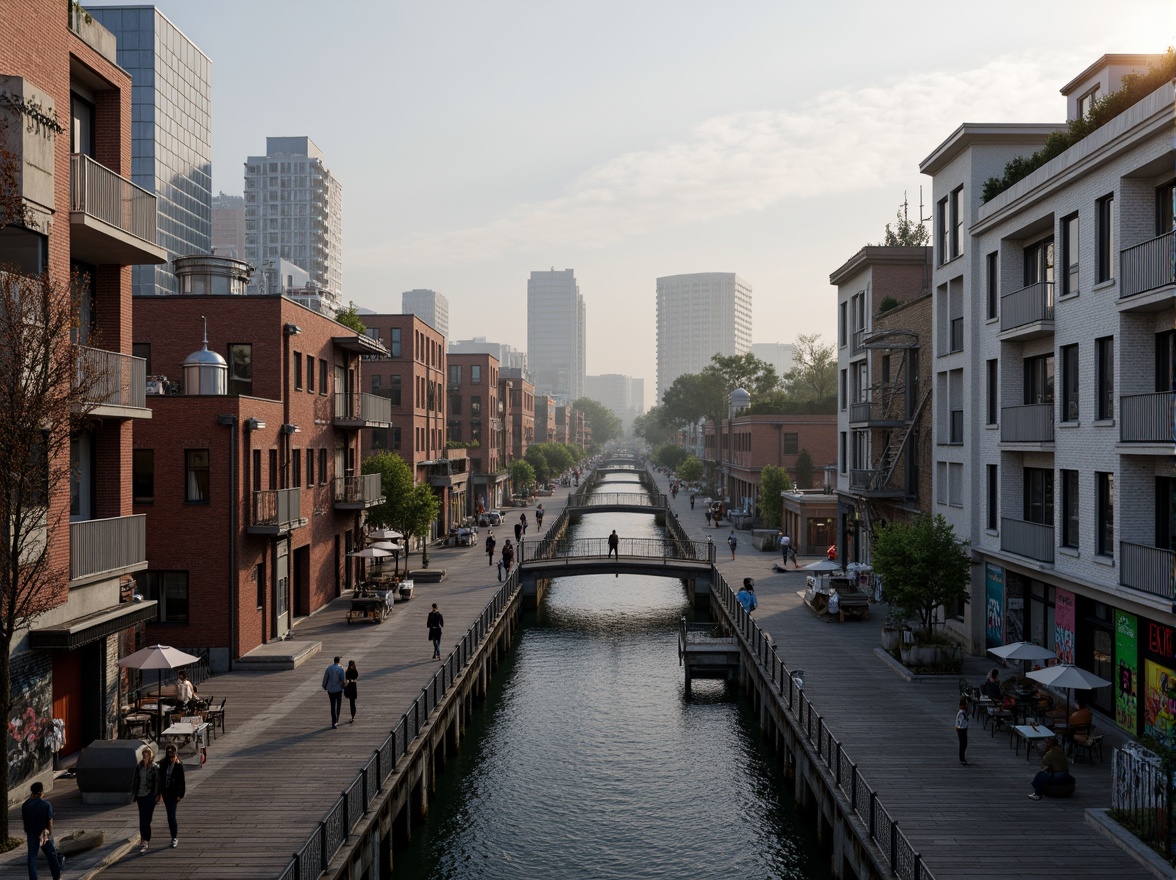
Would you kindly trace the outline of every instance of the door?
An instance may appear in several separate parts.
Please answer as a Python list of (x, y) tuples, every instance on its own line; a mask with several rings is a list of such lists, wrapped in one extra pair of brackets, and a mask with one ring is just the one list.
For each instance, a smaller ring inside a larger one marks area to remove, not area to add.
[(81, 654), (77, 651), (58, 650), (53, 652), (52, 707), (52, 717), (64, 719), (66, 743), (59, 756), (65, 756), (76, 752), (83, 746), (82, 671)]
[(295, 549), (293, 555), (292, 577), (294, 600), (294, 617), (301, 617), (309, 615), (311, 610), (310, 583), (310, 546), (304, 546)]
[(289, 544), (287, 540), (282, 540), (276, 543), (275, 551), (276, 555), (275, 565), (274, 594), (275, 623), (274, 632), (276, 638), (283, 638), (290, 628), (290, 622), (288, 600), (289, 576)]

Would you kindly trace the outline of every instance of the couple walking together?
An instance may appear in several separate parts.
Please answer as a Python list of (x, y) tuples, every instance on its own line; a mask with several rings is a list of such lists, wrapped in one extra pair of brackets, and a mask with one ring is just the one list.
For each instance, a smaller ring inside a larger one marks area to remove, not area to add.
[(346, 670), (340, 665), (341, 657), (335, 656), (332, 664), (324, 672), (322, 687), (329, 696), (332, 729), (338, 728), (342, 710), (342, 699), (345, 695), (349, 699), (350, 723), (354, 723), (356, 712), (358, 670), (355, 660), (350, 660)]

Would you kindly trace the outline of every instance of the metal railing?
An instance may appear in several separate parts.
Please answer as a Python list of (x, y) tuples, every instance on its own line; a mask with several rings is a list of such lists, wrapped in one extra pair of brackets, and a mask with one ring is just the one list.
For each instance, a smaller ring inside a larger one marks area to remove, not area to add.
[(250, 525), (275, 527), (288, 526), (301, 520), (301, 511), (300, 488), (293, 488), (253, 491)]
[(337, 477), (333, 479), (333, 500), (338, 503), (378, 503), (382, 493), (382, 479), (379, 473), (353, 476)]
[(156, 245), (156, 197), (85, 154), (71, 154), (71, 195), (70, 210), (87, 214), (151, 244)]
[(575, 503), (568, 506), (588, 508), (600, 506), (638, 506), (654, 508), (663, 508), (667, 506), (665, 495), (659, 495), (655, 498), (646, 493), (593, 493), (582, 497), (578, 497)]
[(1160, 853), (1167, 861), (1172, 862), (1172, 827), (1170, 807), (1173, 778), (1164, 768), (1158, 756), (1138, 746), (1112, 751), (1112, 786), (1110, 814), (1113, 819), (1136, 835), (1143, 843)]
[(1054, 403), (1044, 403), (1001, 408), (1000, 441), (1006, 443), (1026, 442), (1045, 443), (1054, 443)]
[(1054, 317), (1054, 309), (1053, 282), (1038, 282), (1002, 296), (1000, 310), (1000, 328), (1002, 332), (1039, 321), (1052, 321)]
[(1120, 442), (1151, 442), (1172, 443), (1176, 434), (1174, 423), (1174, 403), (1176, 395), (1171, 392), (1157, 392), (1144, 394), (1123, 395), (1120, 399)]
[[(713, 562), (715, 557), (715, 544), (711, 541), (696, 541), (677, 536), (668, 535), (663, 538), (618, 538), (617, 558), (634, 559), (656, 559), (667, 563), (674, 561), (702, 561)], [(611, 556), (607, 537), (589, 538), (545, 537), (537, 541), (521, 541), (518, 548), (518, 561), (562, 559), (568, 560), (599, 559)]]
[(146, 360), (126, 354), (81, 346), (78, 360), (78, 380), (88, 382), (90, 386), (86, 394), (86, 403), (99, 406), (146, 407)]
[(792, 716), (798, 736), (812, 748), (817, 762), (829, 774), (830, 780), (845, 797), (852, 812), (861, 822), (864, 830), (881, 851), (889, 866), (900, 880), (934, 880), (934, 876), (873, 789), (869, 785), (858, 767), (832, 732), (803, 689), (803, 682), (798, 682), (779, 656), (776, 647), (739, 603), (725, 578), (715, 572), (715, 595), (738, 637), (759, 664), (775, 689), (778, 701)]
[(325, 872), (331, 859), (347, 841), (354, 826), (371, 808), (376, 797), (381, 794), (396, 768), (397, 761), (408, 754), (411, 743), (419, 736), (429, 717), (466, 669), (502, 614), (515, 603), (519, 590), (517, 571), (499, 589), (420, 693), (407, 708), (381, 745), (372, 754), (349, 785), (344, 789), (303, 845), (292, 857), (281, 874), (278, 880), (312, 880)]
[(1121, 540), (1119, 544), (1119, 585), (1169, 599), (1176, 599), (1176, 555), (1173, 551)]
[(1173, 272), (1172, 248), (1176, 245), (1173, 232), (1168, 232), (1155, 238), (1122, 250), (1120, 254), (1120, 272), (1119, 299), (1125, 298), (1159, 288), (1176, 282)]
[(334, 398), (334, 419), (341, 421), (362, 421), (372, 423), (389, 424), (391, 420), (392, 406), (389, 398), (365, 392), (337, 392)]
[(70, 522), (70, 579), (76, 579), (109, 571), (115, 571), (146, 563), (146, 541), (145, 514)]
[(1002, 518), (1000, 538), (1001, 550), (1040, 561), (1053, 563), (1054, 559), (1054, 527), (1016, 519)]
[(854, 330), (851, 336), (851, 356), (857, 355), (864, 350), (863, 343), (863, 338), (866, 332), (863, 328), (862, 329)]

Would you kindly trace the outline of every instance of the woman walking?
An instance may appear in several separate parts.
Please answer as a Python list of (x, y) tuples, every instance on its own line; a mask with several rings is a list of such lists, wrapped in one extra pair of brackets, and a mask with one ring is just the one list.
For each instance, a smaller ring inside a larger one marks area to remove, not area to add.
[(350, 660), (347, 668), (345, 672), (345, 683), (343, 692), (349, 701), (350, 715), (350, 723), (354, 723), (356, 714), (357, 682), (359, 675), (355, 660)]
[(968, 702), (966, 698), (959, 699), (959, 709), (957, 713), (955, 725), (959, 746), (959, 750), (958, 754), (961, 765), (969, 767), (969, 763), (966, 759), (966, 753), (968, 742)]
[(173, 744), (168, 744), (165, 750), (165, 758), (160, 770), (161, 796), (166, 812), (172, 848), (178, 847), (178, 827), (176, 815), (178, 805), (184, 798), (186, 790), (183, 766), (179, 759), (177, 747)]
[(155, 752), (149, 747), (144, 747), (140, 762), (136, 765), (133, 778), (132, 790), (139, 812), (140, 845), (139, 853), (143, 854), (147, 852), (151, 838), (151, 823), (154, 809), (161, 796), (161, 789), (159, 769), (153, 760)]
[(506, 574), (509, 575), (514, 559), (515, 551), (509, 539), (507, 539), (501, 552), (501, 556), (505, 567)]
[(434, 659), (440, 659), (440, 643), (442, 636), (444, 621), (442, 614), (439, 612), (437, 603), (432, 603), (432, 609), (428, 615), (426, 623), (428, 630), (428, 635), (433, 644), (434, 651), (432, 657)]

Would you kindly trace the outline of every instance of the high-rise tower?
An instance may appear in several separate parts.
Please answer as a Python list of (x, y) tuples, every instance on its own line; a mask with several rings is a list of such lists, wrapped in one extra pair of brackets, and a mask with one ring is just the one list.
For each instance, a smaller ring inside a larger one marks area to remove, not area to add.
[(701, 372), (715, 354), (732, 355), (748, 352), (751, 348), (752, 330), (752, 287), (734, 273), (694, 273), (657, 278), (657, 404), (661, 404), (664, 393), (679, 375)]
[(528, 282), (527, 327), (527, 347), (528, 365), (534, 378), (536, 393), (553, 396), (560, 403), (571, 402), (583, 396), (586, 370), (585, 305), (572, 269), (552, 270), (546, 271), (532, 271)]

